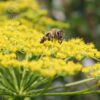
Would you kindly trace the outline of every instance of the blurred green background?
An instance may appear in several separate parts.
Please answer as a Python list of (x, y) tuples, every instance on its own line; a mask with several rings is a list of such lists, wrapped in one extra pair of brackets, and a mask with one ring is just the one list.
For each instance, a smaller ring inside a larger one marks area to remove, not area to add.
[(93, 42), (97, 48), (98, 49), (100, 50), (100, 44), (99, 46), (100, 40), (100, 0), (38, 0), (39, 5), (41, 5), (41, 8), (46, 9), (47, 9), (49, 13), (48, 15), (53, 18), (57, 20), (58, 20), (70, 23), (70, 29), (66, 31), (67, 36), (66, 37), (66, 38), (79, 37), (83, 38), (86, 42)]

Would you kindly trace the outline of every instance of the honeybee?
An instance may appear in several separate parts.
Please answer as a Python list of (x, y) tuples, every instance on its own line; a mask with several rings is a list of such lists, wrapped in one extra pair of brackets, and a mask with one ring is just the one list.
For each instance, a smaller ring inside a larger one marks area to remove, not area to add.
[(63, 31), (59, 29), (55, 28), (54, 28), (49, 31), (41, 38), (40, 43), (44, 43), (46, 40), (51, 41), (55, 40), (54, 39), (58, 40), (59, 43), (62, 43), (63, 39)]

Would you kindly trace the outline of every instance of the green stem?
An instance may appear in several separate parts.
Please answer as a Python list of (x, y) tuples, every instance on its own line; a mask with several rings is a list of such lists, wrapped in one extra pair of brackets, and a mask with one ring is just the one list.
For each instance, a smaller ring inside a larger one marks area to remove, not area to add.
[(99, 59), (95, 57), (90, 57), (99, 62), (100, 62), (100, 59)]
[[(79, 81), (75, 82), (66, 84), (64, 86), (60, 86), (52, 87), (48, 88), (48, 90), (54, 90), (54, 89), (68, 87), (73, 86), (85, 83), (86, 82), (94, 80), (94, 78), (88, 78), (90, 79), (86, 79)], [(27, 93), (29, 96), (37, 92), (43, 91), (43, 89), (37, 89), (39, 90), (35, 90), (28, 92), (30, 93)], [(94, 86), (92, 87), (84, 90), (78, 91), (79, 94), (79, 92), (88, 91), (91, 89), (95, 88), (97, 86)], [(71, 92), (67, 92), (69, 94), (73, 92)], [(77, 95), (77, 92), (77, 91), (73, 93), (76, 93)], [(56, 93), (59, 94), (61, 93)], [(46, 94), (46, 93), (45, 92), (45, 94)], [(47, 94), (48, 94), (48, 93), (47, 92)], [(65, 92), (65, 94), (66, 94), (66, 93)], [(51, 93), (51, 95), (52, 95), (52, 94)]]
[(20, 90), (19, 90), (21, 95), (21, 92), (22, 94), (24, 87), (23, 89), (24, 84), (24, 80), (26, 72), (26, 70), (24, 68), (23, 71), (20, 83)]
[[(88, 78), (90, 79), (85, 79), (83, 80), (70, 83), (66, 84), (62, 86), (49, 87), (48, 90), (52, 90), (60, 88), (68, 87), (77, 85), (85, 83), (89, 81), (91, 81), (95, 79), (96, 78)], [(37, 90), (33, 90), (28, 93), (37, 92), (43, 91), (43, 89), (39, 89)]]
[(70, 95), (79, 95), (92, 94), (96, 93), (94, 94), (99, 93), (100, 93), (100, 90), (98, 90), (96, 91), (83, 92), (79, 91), (71, 92), (67, 92), (55, 93), (45, 93), (42, 95), (47, 96), (64, 96), (67, 95), (65, 96)]
[(89, 81), (91, 81), (95, 79), (96, 78), (89, 78), (87, 79), (86, 79), (79, 81), (74, 82), (66, 84), (62, 86), (50, 87), (49, 90), (53, 90), (54, 89), (67, 87), (73, 86), (85, 83)]
[[(98, 87), (96, 85), (90, 88), (84, 89), (84, 90), (74, 91), (74, 92), (58, 92), (58, 93), (45, 93), (43, 94), (44, 96), (58, 96), (59, 94), (60, 96), (64, 96), (64, 95), (81, 95), (81, 94), (92, 94), (92, 93), (100, 93), (100, 90), (93, 90), (94, 88)], [(92, 90), (93, 90), (93, 91)]]
[(42, 95), (47, 96), (62, 96), (67, 95), (65, 96), (70, 95), (77, 95), (85, 93), (80, 91), (76, 91), (74, 92), (66, 92), (54, 93), (45, 93)]
[(72, 55), (71, 57), (65, 58), (64, 61), (66, 62), (72, 58), (74, 57)]
[(83, 94), (94, 94), (92, 93), (96, 94), (99, 93), (100, 95), (100, 90), (97, 90), (93, 91), (88, 91)]

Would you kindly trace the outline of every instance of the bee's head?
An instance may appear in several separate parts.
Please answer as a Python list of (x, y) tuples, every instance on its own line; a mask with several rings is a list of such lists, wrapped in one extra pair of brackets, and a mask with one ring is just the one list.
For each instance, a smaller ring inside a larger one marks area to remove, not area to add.
[(59, 39), (63, 38), (63, 31), (59, 29), (57, 31), (57, 35)]

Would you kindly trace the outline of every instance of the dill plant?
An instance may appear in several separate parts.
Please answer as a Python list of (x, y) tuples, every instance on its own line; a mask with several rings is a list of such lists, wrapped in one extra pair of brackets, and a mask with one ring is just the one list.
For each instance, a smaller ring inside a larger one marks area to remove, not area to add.
[[(1, 21), (0, 22), (1, 27), (0, 28), (0, 95), (6, 99), (9, 97), (16, 100), (20, 100), (18, 99), (24, 100), (25, 97), (49, 96), (66, 95), (75, 95), (82, 94), (99, 93), (100, 91), (100, 90), (96, 90), (95, 88), (97, 88), (99, 84), (100, 68), (100, 53), (95, 47), (92, 43), (88, 44), (87, 44), (81, 39), (77, 38), (66, 41), (64, 40), (62, 44), (60, 44), (56, 41), (50, 42), (52, 41), (46, 41), (45, 43), (41, 44), (39, 42), (44, 32), (45, 31), (53, 27), (62, 28), (60, 29), (65, 29), (69, 28), (69, 24), (56, 21), (53, 20), (46, 15), (47, 11), (43, 10), (40, 9), (37, 4), (35, 0), (20, 0), (16, 1), (12, 0), (9, 0), (5, 1), (0, 1), (0, 12), (1, 16), (0, 17)], [(88, 75), (91, 77), (82, 80), (70, 83), (64, 84), (66, 85), (53, 87), (51, 85), (54, 79), (60, 77), (60, 76), (65, 77), (73, 76), (78, 74), (79, 73), (85, 73), (83, 74)], [(59, 88), (75, 86), (76, 85), (80, 85), (87, 82), (91, 81), (96, 79), (98, 83), (95, 85), (85, 89), (77, 91), (61, 92), (56, 93), (50, 92), (48, 91), (53, 90)], [(93, 66), (91, 67), (89, 66), (84, 68), (80, 61), (85, 58), (90, 58), (96, 60), (97, 63)]]

